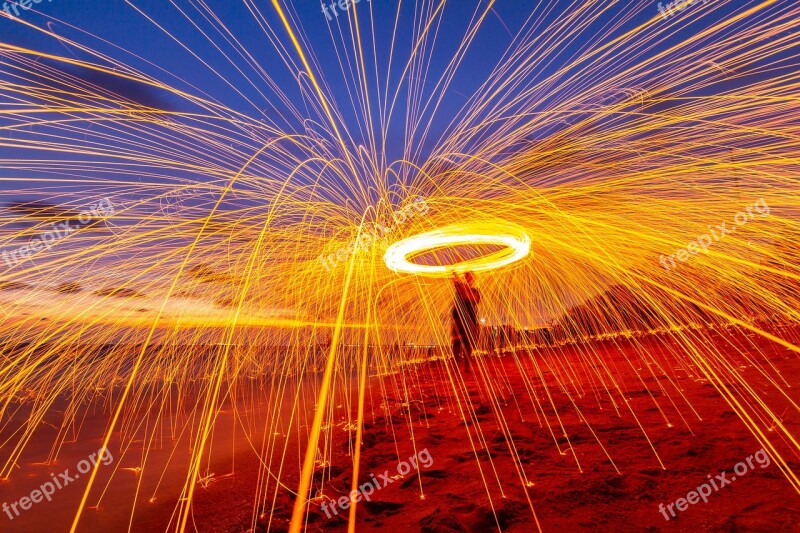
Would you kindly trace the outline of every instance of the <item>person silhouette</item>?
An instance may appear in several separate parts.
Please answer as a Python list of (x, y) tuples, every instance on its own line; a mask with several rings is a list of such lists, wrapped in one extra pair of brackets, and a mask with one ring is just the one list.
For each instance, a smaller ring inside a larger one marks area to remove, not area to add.
[(481, 299), (480, 293), (475, 286), (475, 279), (472, 272), (466, 272), (462, 280), (458, 273), (454, 273), (453, 279), (455, 291), (454, 303), (451, 314), (452, 321), (451, 326), (451, 333), (452, 349), (454, 358), (463, 360), (464, 371), (465, 375), (471, 373), (471, 358), (478, 339), (479, 329), (477, 317), (477, 307)]

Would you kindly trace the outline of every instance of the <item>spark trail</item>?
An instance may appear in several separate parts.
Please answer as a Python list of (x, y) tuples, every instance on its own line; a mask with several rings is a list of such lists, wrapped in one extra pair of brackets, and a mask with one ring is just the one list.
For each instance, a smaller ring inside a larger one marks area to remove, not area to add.
[[(710, 2), (665, 21), (648, 3), (579, 1), (541, 4), (515, 21), (499, 18), (497, 1), (467, 9), (446, 1), (360, 2), (330, 21), (281, 0), (261, 5), (245, 0), (230, 20), (202, 2), (177, 2), (154, 12), (131, 0), (124, 6), (192, 64), (195, 76), (162, 68), (120, 35), (116, 40), (57, 21), (39, 24), (34, 16), (3, 23), (69, 50), (68, 55), (8, 42), (0, 43), (0, 250), (6, 252), (0, 276), (0, 414), (0, 478), (11, 478), (45, 423), (53, 427), (50, 462), (68, 439), (81, 440), (85, 415), (99, 404), (108, 422), (101, 441), (116, 451), (143, 446), (134, 462), (142, 479), (131, 497), (130, 528), (142, 506), (167, 491), (161, 468), (147, 468), (151, 451), (166, 448), (189, 459), (177, 464), (184, 481), (169, 528), (187, 530), (196, 486), (212, 479), (212, 450), (242, 441), (259, 457), (260, 471), (252, 522), (273, 511), (278, 493), (294, 495), (291, 531), (302, 531), (310, 509), (326, 497), (325, 475), (334, 459), (329, 429), (341, 423), (352, 436), (352, 456), (359, 458), (368, 403), (367, 374), (391, 375), (396, 390), (380, 390), (385, 401), (426, 402), (407, 386), (421, 353), (392, 349), (402, 340), (446, 348), (452, 288), (446, 280), (396, 272), (383, 261), (388, 249), (406, 239), (416, 246), (401, 255), (419, 270), (441, 270), (463, 261), (498, 269), (479, 274), (484, 322), (514, 331), (502, 342), (529, 386), (528, 408), (543, 413), (557, 390), (535, 395), (532, 383), (547, 382), (536, 359), (546, 343), (524, 332), (551, 324), (549, 346), (575, 346), (578, 360), (560, 356), (566, 373), (556, 377), (577, 412), (599, 394), (621, 411), (628, 407), (616, 375), (594, 347), (601, 340), (635, 339), (630, 364), (652, 359), (637, 338), (658, 333), (675, 344), (668, 363), (648, 364), (648, 371), (668, 380), (662, 399), (652, 398), (667, 425), (699, 418), (670, 378), (669, 367), (696, 368), (763, 446), (798, 493), (800, 481), (788, 462), (800, 445), (769, 395), (751, 384), (757, 374), (798, 412), (789, 388), (798, 384), (772, 367), (763, 345), (800, 352), (793, 328), (798, 321), (800, 162), (798, 35), (799, 6), (789, 1)], [(479, 462), (488, 501), (496, 502), (509, 483), (522, 486), (536, 524), (536, 503), (527, 489), (537, 474), (519, 455), (510, 430), (504, 432), (518, 477), (507, 481)], [(106, 197), (114, 212), (77, 228), (48, 247), (32, 247), (40, 236)], [(474, 417), (458, 367), (446, 356), (441, 394), (453, 393), (461, 417)], [(712, 336), (732, 325), (751, 339), (731, 350), (752, 365), (747, 372), (713, 347)], [(95, 467), (74, 517), (73, 532), (92, 503), (107, 497)], [(724, 237), (665, 268), (661, 260), (727, 224)], [(503, 384), (489, 381), (490, 348), (481, 347), (480, 375), (496, 402)], [(236, 433), (215, 432), (222, 411), (234, 412)], [(290, 434), (303, 457), (294, 464), (278, 435)], [(510, 261), (488, 264), (517, 243), (526, 250)], [(347, 249), (337, 268), (325, 268), (318, 258)], [(597, 393), (580, 390), (568, 374), (588, 376)], [(465, 435), (476, 455), (485, 437), (477, 430)], [(333, 412), (339, 401), (348, 404), (344, 423)], [(643, 425), (640, 429), (659, 465), (664, 466)], [(407, 209), (422, 197), (428, 207), (424, 214)], [(506, 227), (527, 237), (503, 242)], [(499, 426), (507, 428), (499, 403), (492, 404)], [(476, 54), (490, 39), (497, 54)], [(445, 233), (451, 241), (425, 240)], [(560, 437), (558, 420), (548, 430)]]

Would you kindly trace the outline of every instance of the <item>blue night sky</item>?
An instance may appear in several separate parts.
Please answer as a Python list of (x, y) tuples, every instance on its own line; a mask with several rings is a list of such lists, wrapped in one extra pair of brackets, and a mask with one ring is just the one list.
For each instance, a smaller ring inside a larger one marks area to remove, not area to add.
[[(192, 94), (204, 94), (253, 118), (276, 117), (285, 110), (273, 91), (254, 75), (252, 67), (231, 53), (232, 49), (188, 1), (176, 2), (234, 59), (235, 66), (170, 3), (158, 0), (124, 2), (52, 0), (35, 6), (40, 13), (22, 11), (24, 20), (73, 40)], [(503, 0), (496, 2), (487, 20), (483, 23), (433, 119), (432, 129), (422, 147), (422, 157), (431, 150), (453, 120), (458, 120), (463, 105), (484, 81), (512, 43), (512, 35), (535, 20), (538, 28), (546, 28), (580, 4), (568, 2), (540, 2)], [(305, 0), (284, 6), (313, 60), (317, 73), (326, 85), (329, 98), (335, 102), (356, 144), (366, 141), (359, 133), (347, 89), (356, 83), (341, 71), (338, 52), (350, 42), (347, 18), (342, 14), (329, 23), (317, 1)], [(214, 13), (302, 113), (306, 106), (296, 81), (296, 72), (286, 67), (269, 38), (248, 10), (253, 4), (295, 61), (297, 56), (270, 1), (230, 1), (216, 2)], [(603, 25), (619, 23), (604, 41), (659, 15), (655, 3), (615, 2), (601, 18), (570, 42), (556, 47), (539, 77), (550, 74), (597, 37)], [(435, 44), (425, 78), (426, 98), (458, 47), (480, 3), (463, 0), (448, 2), (437, 30)], [(374, 25), (380, 84), (383, 88), (392, 43), (397, 3), (391, 0), (363, 0), (358, 5), (363, 42), (371, 41), (370, 24)], [(1, 18), (2, 41), (56, 55), (94, 61), (88, 54), (17, 22)], [(390, 79), (390, 91), (398, 85), (404, 61), (409, 57), (420, 9), (411, 2), (404, 2), (394, 42), (394, 57)], [(716, 5), (712, 16), (705, 16), (706, 5), (697, 3), (680, 15), (687, 23), (675, 26), (659, 45), (666, 47), (710, 24), (733, 8)], [(112, 90), (148, 105), (174, 110), (192, 110), (179, 97), (152, 89), (106, 80)], [(389, 160), (403, 156), (407, 85), (403, 85), (386, 141)], [(277, 124), (285, 131), (301, 131), (303, 125), (292, 119)], [(367, 70), (373, 74), (371, 50), (367, 50)], [(0, 158), (13, 157), (6, 149), (0, 148)], [(237, 66), (255, 83), (255, 87), (237, 70)], [(62, 67), (80, 77), (74, 67)], [(38, 153), (36, 157), (58, 157)], [(8, 73), (0, 68), (0, 77)]]

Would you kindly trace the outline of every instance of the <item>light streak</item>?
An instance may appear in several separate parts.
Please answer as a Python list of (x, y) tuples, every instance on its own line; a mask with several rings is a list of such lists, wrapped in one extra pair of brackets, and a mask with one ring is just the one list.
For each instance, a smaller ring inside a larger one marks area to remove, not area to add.
[[(530, 237), (520, 228), (514, 228), (507, 224), (492, 222), (478, 222), (470, 225), (456, 224), (429, 232), (409, 237), (389, 247), (384, 256), (387, 267), (396, 272), (414, 274), (429, 277), (448, 277), (454, 273), (475, 272), (486, 272), (507, 266), (523, 259), (529, 254), (531, 244)], [(424, 265), (413, 263), (408, 256), (420, 255), (427, 251), (461, 245), (469, 246), (490, 245), (498, 245), (505, 248), (501, 251), (457, 263), (442, 265)], [(498, 233), (487, 232), (487, 228), (495, 231)]]

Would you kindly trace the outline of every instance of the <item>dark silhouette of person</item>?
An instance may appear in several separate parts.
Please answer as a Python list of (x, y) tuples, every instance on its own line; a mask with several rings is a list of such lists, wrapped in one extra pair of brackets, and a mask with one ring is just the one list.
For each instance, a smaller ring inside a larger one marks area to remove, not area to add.
[(462, 358), (464, 362), (464, 374), (472, 373), (470, 367), (472, 354), (478, 340), (479, 329), (477, 315), (477, 307), (481, 299), (480, 293), (475, 286), (474, 275), (470, 272), (466, 272), (463, 279), (456, 273), (453, 278), (455, 290), (455, 298), (452, 313), (452, 320), (451, 335), (453, 355), (456, 359)]

